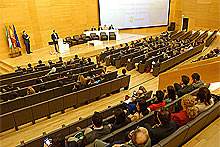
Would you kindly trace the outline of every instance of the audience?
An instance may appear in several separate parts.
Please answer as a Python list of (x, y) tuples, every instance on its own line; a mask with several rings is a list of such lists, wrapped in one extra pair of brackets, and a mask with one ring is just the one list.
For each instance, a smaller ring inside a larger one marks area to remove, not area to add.
[(84, 133), (83, 139), (79, 139), (77, 142), (73, 142), (71, 143), (72, 147), (83, 147), (89, 144), (94, 142), (95, 140), (100, 138), (104, 136), (105, 135), (109, 134), (111, 131), (110, 127), (106, 125), (103, 125), (103, 120), (102, 116), (99, 112), (95, 112), (93, 116), (92, 117), (92, 121), (93, 127), (91, 128), (86, 128), (85, 132)]
[(18, 65), (16, 70), (14, 71), (16, 72), (23, 71), (21, 72), (26, 72), (26, 69), (25, 68), (21, 68), (21, 67), (22, 66)]
[(6, 88), (4, 88), (3, 92), (6, 91), (4, 92), (14, 91), (12, 90), (17, 90), (19, 88), (13, 87), (15, 86), (11, 83), (8, 83)]
[(30, 63), (28, 64), (27, 73), (30, 73), (34, 71), (34, 69), (33, 69), (31, 64)]
[(204, 85), (204, 81), (202, 80), (200, 80), (200, 75), (197, 73), (193, 73), (191, 77), (192, 77), (192, 85), (194, 89), (196, 89)]
[(112, 132), (130, 123), (131, 121), (132, 120), (128, 117), (126, 117), (126, 115), (123, 109), (119, 108), (117, 108), (117, 109), (113, 111), (114, 118), (114, 122), (113, 123), (108, 125), (111, 129)]
[(42, 67), (46, 65), (44, 64), (43, 64), (42, 60), (39, 60), (38, 63), (37, 67)]
[(87, 82), (83, 75), (79, 75), (78, 77), (78, 81), (82, 87), (83, 86), (85, 89), (87, 85)]
[(161, 108), (160, 111), (157, 112), (157, 116), (156, 116), (159, 122), (159, 124), (157, 124), (151, 127), (149, 123), (144, 124), (145, 128), (147, 128), (152, 142), (151, 144), (153, 145), (156, 144), (163, 139), (170, 135), (177, 130), (177, 125), (175, 121), (171, 120), (171, 114), (168, 109)]
[(167, 102), (171, 102), (175, 100), (177, 99), (175, 98), (179, 98), (178, 97), (175, 92), (175, 90), (173, 86), (168, 86), (167, 89), (167, 94), (165, 96), (165, 101)]
[(118, 76), (118, 78), (120, 78), (126, 76), (126, 71), (127, 73), (126, 69), (122, 69), (122, 75)]
[(93, 144), (93, 146), (98, 147), (108, 147), (112, 146), (117, 147), (123, 147), (121, 146), (126, 147), (151, 147), (151, 140), (149, 136), (148, 130), (146, 128), (142, 127), (139, 127), (134, 130), (130, 132), (129, 137), (131, 140), (127, 142), (123, 141), (116, 141), (110, 144), (111, 143), (106, 143), (98, 139), (97, 138)]
[(187, 123), (198, 115), (198, 109), (195, 105), (195, 98), (192, 96), (188, 94), (187, 94), (183, 96), (182, 97), (181, 105), (182, 107), (184, 109), (177, 113), (172, 113), (172, 120), (176, 122), (179, 127), (186, 124)]
[(199, 113), (200, 113), (208, 109), (212, 106), (214, 105), (214, 101), (208, 88), (206, 87), (201, 87), (198, 92), (197, 95), (196, 101), (197, 101), (195, 106), (198, 108)]
[(154, 111), (164, 106), (166, 103), (164, 99), (164, 93), (160, 90), (155, 92), (157, 93), (156, 94), (154, 103), (148, 107), (149, 112), (150, 111)]
[(31, 95), (37, 92), (35, 90), (33, 87), (28, 87), (27, 90), (27, 95)]
[(191, 85), (192, 84), (188, 85), (189, 81), (190, 80), (188, 76), (184, 75), (180, 78), (182, 78), (182, 80), (180, 84), (176, 83), (174, 85), (175, 88), (177, 93), (178, 97), (180, 97), (192, 91), (193, 90), (193, 86)]

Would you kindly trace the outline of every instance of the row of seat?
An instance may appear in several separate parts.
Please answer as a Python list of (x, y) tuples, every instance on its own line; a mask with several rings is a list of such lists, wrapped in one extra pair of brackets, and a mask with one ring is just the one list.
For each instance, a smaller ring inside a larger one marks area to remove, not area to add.
[(210, 45), (214, 40), (217, 36), (217, 34), (218, 30), (215, 30), (206, 41), (206, 47), (209, 47)]
[(177, 39), (182, 40), (186, 39), (187, 38), (192, 35), (192, 31), (193, 30), (189, 31), (177, 38)]
[(182, 35), (185, 34), (185, 31), (179, 31), (181, 32), (177, 32), (177, 33), (172, 35), (171, 38), (171, 40), (175, 40), (176, 39)]
[[(47, 90), (45, 92), (36, 93), (32, 95), (26, 95), (26, 88), (22, 89), (16, 92), (18, 93), (20, 97), (15, 99), (0, 103), (0, 115), (25, 107), (31, 105), (35, 104), (42, 101), (50, 99), (58, 95), (59, 94), (60, 96), (60, 87), (58, 87), (58, 81), (62, 81), (65, 84), (63, 88), (62, 88), (63, 90), (67, 87), (69, 87), (68, 83), (69, 84), (73, 84), (73, 81), (74, 80), (76, 81), (78, 77), (78, 75), (72, 76), (74, 77), (73, 80), (70, 81), (69, 82), (68, 78), (57, 79), (52, 81), (49, 81), (44, 83), (38, 84), (32, 87), (36, 90), (34, 91), (38, 92), (39, 91), (41, 86), (44, 85), (46, 85)], [(99, 74), (101, 73), (103, 68), (98, 69), (93, 71), (92, 70), (93, 74)], [(117, 72), (105, 75), (116, 77), (114, 76), (118, 73), (116, 73)], [(68, 90), (71, 89), (72, 85), (69, 86), (71, 87), (66, 89), (69, 89), (66, 91), (62, 91), (61, 95), (62, 94), (66, 94), (63, 92), (69, 92)], [(85, 72), (81, 74), (85, 76), (88, 75), (88, 72)], [(49, 97), (45, 97), (45, 95), (49, 95)], [(99, 78), (99, 75), (98, 77), (95, 78)], [(89, 80), (86, 81), (89, 82)], [(48, 93), (50, 94), (45, 94)], [(51, 92), (52, 91), (54, 92)]]
[[(24, 80), (19, 82), (14, 83), (13, 85), (16, 87), (22, 88), (22, 87), (24, 88), (30, 86), (32, 86), (36, 84), (36, 79), (39, 77), (35, 78), (37, 77), (33, 77), (33, 78), (28, 80)], [(84, 71), (84, 72), (95, 68), (96, 66), (97, 65), (93, 64), (91, 65), (90, 65), (83, 67), (72, 69), (65, 71), (65, 73), (70, 72), (72, 72), (72, 74), (78, 74)], [(59, 74), (60, 73), (54, 73), (50, 75), (51, 79), (51, 80), (56, 79)], [(2, 93), (0, 96), (1, 99), (8, 96), (11, 93), (9, 92), (4, 92), (6, 93)], [(46, 81), (47, 80), (47, 76), (42, 76), (42, 78), (41, 76), (42, 80)], [(20, 90), (16, 90), (16, 92), (18, 91)]]
[[(78, 126), (79, 127), (82, 128), (86, 128), (88, 126), (92, 124), (92, 115), (85, 118), (83, 118), (76, 122), (69, 124), (71, 125), (66, 126), (62, 126), (62, 128), (58, 129), (47, 134), (45, 134), (41, 136), (30, 141), (24, 143), (24, 144), (17, 146), (20, 147), (26, 147), (41, 146), (43, 143), (43, 141), (45, 138), (52, 137), (60, 133), (66, 136), (70, 135), (77, 131)], [(103, 119), (109, 119), (107, 118), (112, 117), (113, 111), (117, 109), (117, 108), (121, 108), (123, 104), (121, 103), (114, 106), (108, 106), (108, 108), (100, 112), (101, 116), (102, 114)], [(152, 94), (152, 91), (150, 91), (145, 94), (150, 98)]]
[(159, 64), (161, 65), (157, 66), (154, 66), (153, 69), (153, 75), (156, 76), (160, 73), (172, 67), (185, 60), (202, 51), (204, 47), (204, 43), (191, 49), (183, 53), (169, 59)]
[[(109, 94), (116, 91), (119, 91), (121, 88), (128, 89), (130, 81), (130, 75), (128, 76), (124, 76), (120, 78), (114, 79), (104, 83), (81, 90), (76, 92), (65, 94), (60, 94), (59, 97), (44, 101), (40, 103), (26, 107), (4, 114), (0, 116), (1, 122), (1, 128), (0, 132), (2, 132), (12, 128), (15, 127), (16, 130), (18, 130), (18, 126), (22, 125), (26, 123), (31, 122), (34, 124), (37, 119), (47, 116), (49, 119), (51, 114), (61, 111), (64, 114), (64, 110), (68, 108), (73, 106), (77, 106), (85, 102), (89, 102), (94, 100), (98, 97), (100, 97), (106, 94)], [(55, 91), (58, 93), (62, 93), (62, 91)], [(66, 86), (65, 89), (66, 91)]]
[[(175, 132), (155, 145), (153, 146), (156, 147), (173, 147), (180, 146), (183, 144), (211, 122), (217, 118), (220, 114), (220, 102), (218, 102), (208, 110), (202, 113), (194, 119), (185, 125), (181, 127)], [(146, 116), (121, 128), (102, 138), (100, 139), (103, 141), (107, 142), (111, 142), (119, 140), (124, 140), (124, 135), (125, 137), (126, 132), (133, 130), (139, 126), (143, 126), (143, 124), (148, 123), (152, 126), (155, 124), (154, 119), (155, 116), (153, 112), (152, 112)], [(180, 105), (181, 101), (182, 98), (180, 98), (164, 106), (164, 107), (169, 109), (170, 112), (175, 112), (175, 109), (176, 105)], [(198, 89), (190, 93), (191, 94), (195, 95), (196, 94), (194, 93), (198, 91)], [(92, 145), (87, 145), (90, 146)]]

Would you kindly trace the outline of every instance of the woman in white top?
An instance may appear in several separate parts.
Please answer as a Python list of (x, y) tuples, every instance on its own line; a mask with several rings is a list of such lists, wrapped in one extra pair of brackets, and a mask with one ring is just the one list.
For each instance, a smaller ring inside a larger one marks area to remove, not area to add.
[(198, 108), (199, 112), (200, 113), (210, 108), (214, 103), (214, 101), (212, 97), (211, 98), (211, 94), (208, 88), (206, 87), (201, 87), (198, 92), (197, 95), (196, 101), (197, 99), (197, 104), (195, 106)]

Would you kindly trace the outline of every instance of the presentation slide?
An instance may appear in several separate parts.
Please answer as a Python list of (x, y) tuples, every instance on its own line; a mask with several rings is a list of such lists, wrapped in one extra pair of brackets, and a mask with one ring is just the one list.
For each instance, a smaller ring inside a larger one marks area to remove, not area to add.
[(105, 25), (109, 26), (112, 24), (115, 28), (120, 29), (128, 28), (147, 27), (166, 25), (168, 25), (169, 9), (169, 0), (99, 0), (100, 18), (100, 22), (102, 26)]

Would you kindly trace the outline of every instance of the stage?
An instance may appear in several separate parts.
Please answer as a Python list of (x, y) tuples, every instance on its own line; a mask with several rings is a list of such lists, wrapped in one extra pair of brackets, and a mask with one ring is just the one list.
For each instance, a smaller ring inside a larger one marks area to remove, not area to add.
[(63, 51), (59, 54), (52, 54), (51, 56), (51, 51), (54, 51), (54, 46), (49, 46), (42, 48), (34, 50), (33, 49), (33, 53), (29, 54), (22, 54), (21, 56), (14, 58), (8, 58), (0, 62), (0, 74), (5, 74), (3, 73), (11, 72), (15, 69), (17, 65), (21, 65), (22, 67), (26, 67), (28, 63), (31, 63), (32, 65), (36, 65), (39, 59), (46, 63), (49, 59), (54, 60), (52, 61), (57, 61), (59, 56), (63, 57), (64, 61), (69, 59), (73, 57), (76, 53), (79, 57), (85, 56), (83, 57), (93, 57), (101, 53), (101, 51), (105, 50), (106, 47), (116, 46), (116, 47), (123, 43), (131, 42), (131, 41), (143, 38), (152, 35), (158, 35), (156, 34), (150, 34), (142, 35), (134, 34), (120, 33), (121, 39), (122, 40), (115, 40), (103, 41), (103, 44), (96, 46), (88, 45), (88, 43), (77, 45), (70, 47), (69, 50), (65, 50)]

